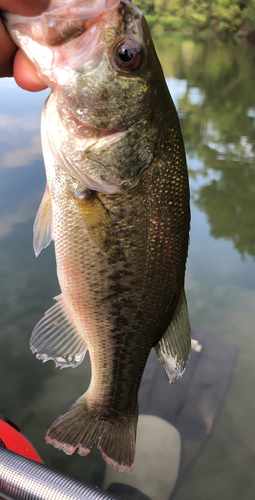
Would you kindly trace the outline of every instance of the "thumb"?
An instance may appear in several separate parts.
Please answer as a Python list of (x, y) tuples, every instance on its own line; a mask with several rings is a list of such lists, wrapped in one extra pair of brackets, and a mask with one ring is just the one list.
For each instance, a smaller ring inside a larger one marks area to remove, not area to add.
[(33, 64), (32, 63), (20, 48), (16, 53), (14, 60), (13, 69), (14, 77), (16, 82), (22, 89), (34, 92), (43, 90), (47, 88), (47, 86), (39, 77)]

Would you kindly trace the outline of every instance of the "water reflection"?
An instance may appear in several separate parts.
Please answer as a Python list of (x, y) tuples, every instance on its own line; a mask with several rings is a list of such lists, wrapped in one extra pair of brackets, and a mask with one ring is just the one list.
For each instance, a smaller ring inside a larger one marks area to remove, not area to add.
[[(216, 238), (223, 237), (233, 242), (235, 248), (244, 256), (248, 254), (255, 256), (255, 226), (253, 222), (255, 218), (255, 109), (254, 92), (255, 70), (255, 51), (245, 45), (237, 45), (233, 42), (225, 43), (215, 42), (211, 45), (180, 39), (173, 51), (168, 39), (163, 40), (168, 46), (169, 60), (163, 57), (165, 74), (174, 72), (175, 78), (179, 82), (176, 99), (181, 119), (186, 149), (189, 159), (189, 172), (196, 185), (192, 193), (194, 202), (199, 209), (206, 213), (212, 236)], [(160, 49), (166, 50), (161, 40)]]
[[(162, 38), (158, 46), (167, 51), (168, 57), (164, 56), (164, 69), (178, 106), (186, 145), (191, 182), (192, 206), (192, 219), (191, 242), (187, 270), (186, 287), (192, 327), (208, 328), (227, 343), (240, 346), (239, 356), (230, 391), (211, 442), (175, 495), (174, 500), (214, 498), (225, 500), (237, 497), (252, 499), (254, 495), (253, 467), (255, 446), (252, 429), (255, 416), (254, 399), (252, 395), (252, 385), (255, 381), (253, 358), (255, 354), (254, 335), (255, 314), (254, 265), (253, 261), (255, 236), (254, 229), (254, 89), (255, 55), (254, 48), (243, 45), (214, 43), (209, 44), (173, 38), (169, 40)], [(193, 444), (189, 441), (184, 444), (184, 450), (192, 450)]]
[(210, 226), (212, 235), (216, 238), (223, 237), (232, 241), (235, 247), (242, 255), (249, 254), (255, 257), (255, 228), (254, 224), (255, 214), (255, 152), (254, 101), (255, 51), (245, 46), (237, 46), (233, 43), (225, 44), (219, 43), (211, 49), (204, 44), (194, 45), (185, 43), (182, 47), (182, 56), (175, 65), (175, 76), (186, 79), (188, 83), (183, 95), (177, 102), (183, 117), (182, 124), (187, 152), (191, 158), (195, 157), (200, 161), (194, 170), (191, 163), (190, 174), (197, 182), (199, 177), (203, 182), (193, 193), (195, 204), (206, 213)]

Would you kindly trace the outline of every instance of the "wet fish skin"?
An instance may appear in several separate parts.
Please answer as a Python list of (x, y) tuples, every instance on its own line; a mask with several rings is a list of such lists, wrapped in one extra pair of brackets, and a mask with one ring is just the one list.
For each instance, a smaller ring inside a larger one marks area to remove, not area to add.
[[(34, 329), (31, 340), (32, 349), (41, 360), (53, 359), (60, 367), (75, 366), (81, 362), (87, 349), (91, 352), (92, 378), (88, 391), (76, 401), (70, 409), (56, 420), (47, 433), (46, 440), (71, 455), (77, 447), (79, 454), (86, 455), (97, 442), (104, 459), (120, 470), (131, 470), (134, 458), (136, 425), (138, 413), (137, 396), (142, 375), (150, 350), (154, 346), (171, 382), (181, 375), (187, 363), (190, 350), (190, 330), (184, 290), (184, 278), (188, 244), (189, 222), (189, 190), (184, 147), (178, 117), (166, 85), (145, 20), (133, 4), (127, 0), (100, 16), (99, 46), (94, 46), (93, 61), (85, 54), (83, 63), (81, 55), (77, 66), (71, 68), (69, 78), (62, 72), (63, 85), (52, 83), (53, 91), (44, 106), (42, 122), (42, 139), (48, 186), (37, 218), (47, 229), (35, 226), (36, 253), (50, 242), (49, 228), (44, 221), (52, 217), (52, 234), (55, 245), (58, 277), (62, 294)], [(119, 69), (113, 59), (113, 51), (120, 41), (128, 38), (142, 44), (143, 62), (137, 70), (128, 72)], [(53, 81), (58, 70), (50, 68), (46, 79)]]
[[(61, 115), (62, 122), (68, 125), (69, 131), (77, 128), (77, 121), (83, 121), (92, 128), (92, 134), (96, 134), (93, 127), (102, 134), (106, 131), (126, 131), (127, 133), (124, 138), (111, 147), (96, 151), (93, 147), (86, 150), (82, 156), (76, 138), (70, 147), (70, 134), (61, 131), (61, 146), (76, 165), (80, 172), (85, 172), (93, 177), (97, 177), (107, 182), (114, 182), (120, 189), (130, 187), (144, 169), (148, 167), (153, 158), (158, 138), (158, 121), (165, 117), (160, 116), (161, 110), (157, 110), (153, 92), (158, 87), (158, 92), (162, 91), (156, 80), (163, 79), (163, 75), (155, 75), (148, 66), (147, 57), (141, 67), (136, 72), (135, 78), (131, 78), (121, 71), (113, 71), (112, 64), (112, 54), (108, 55), (109, 51), (112, 51), (112, 44), (117, 45), (120, 39), (115, 34), (115, 39), (108, 42), (105, 53), (108, 57), (101, 59), (97, 67), (90, 70), (90, 60), (77, 69), (75, 84), (67, 82), (56, 95), (56, 105)], [(146, 28), (147, 41), (149, 39), (148, 28), (140, 26), (141, 22), (137, 13), (129, 6), (129, 15), (137, 18), (137, 33), (134, 38), (141, 38), (141, 29), (143, 36)], [(120, 14), (124, 2), (121, 2), (121, 7), (116, 13), (116, 24), (120, 32), (126, 29), (122, 14)], [(146, 47), (146, 52), (150, 52), (150, 57), (153, 65), (157, 63), (157, 57), (150, 42)], [(130, 97), (135, 95), (136, 98), (130, 102)], [(77, 157), (73, 151), (77, 151)]]

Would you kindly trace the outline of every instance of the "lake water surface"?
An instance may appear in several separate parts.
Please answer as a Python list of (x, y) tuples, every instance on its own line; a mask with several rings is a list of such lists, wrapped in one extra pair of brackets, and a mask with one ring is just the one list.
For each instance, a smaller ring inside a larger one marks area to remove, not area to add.
[[(255, 495), (255, 265), (255, 48), (244, 44), (196, 41), (178, 36), (155, 36), (155, 42), (170, 91), (178, 109), (185, 142), (190, 176), (192, 207), (191, 236), (186, 278), (186, 289), (192, 328), (202, 344), (202, 353), (194, 353), (187, 377), (170, 388), (169, 407), (182, 395), (182, 402), (185, 406), (184, 388), (190, 382), (188, 398), (191, 409), (186, 411), (185, 424), (175, 417), (168, 419), (181, 435), (181, 462), (179, 466), (180, 479), (174, 491), (175, 500), (253, 500)], [(45, 188), (45, 175), (40, 142), (40, 116), (42, 105), (48, 93), (30, 94), (19, 89), (11, 79), (2, 79), (0, 83), (0, 355), (0, 412), (15, 422), (34, 445), (46, 464), (102, 487), (106, 467), (95, 449), (85, 459), (76, 455), (69, 457), (44, 443), (44, 435), (50, 425), (87, 387), (90, 377), (90, 366), (88, 357), (76, 370), (56, 370), (53, 362), (40, 363), (30, 351), (29, 340), (33, 327), (52, 304), (52, 299), (59, 291), (55, 268), (54, 250), (52, 244), (35, 259), (32, 244), (33, 221)], [(187, 431), (196, 406), (204, 419), (204, 429)], [(161, 490), (162, 482), (157, 487), (153, 498), (163, 499), (169, 497), (174, 485), (169, 485), (169, 496)], [(155, 449), (155, 472), (160, 458), (160, 451)], [(145, 403), (141, 403), (144, 413), (150, 413)], [(169, 460), (169, 476), (173, 466)]]

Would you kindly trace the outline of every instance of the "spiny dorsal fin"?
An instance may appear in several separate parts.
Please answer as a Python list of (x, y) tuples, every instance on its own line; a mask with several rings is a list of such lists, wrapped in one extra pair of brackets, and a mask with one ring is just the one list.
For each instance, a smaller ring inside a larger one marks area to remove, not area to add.
[(87, 348), (84, 339), (79, 335), (66, 310), (63, 300), (62, 295), (55, 298), (57, 302), (47, 311), (42, 319), (38, 322), (33, 331), (30, 341), (30, 346), (33, 353), (37, 353), (36, 357), (44, 362), (51, 360), (55, 361), (56, 366), (60, 366), (61, 368), (70, 367), (74, 368), (83, 361)]
[(34, 250), (36, 257), (40, 254), (41, 250), (49, 245), (52, 239), (52, 204), (49, 189), (47, 184), (46, 189), (37, 213), (34, 224), (33, 229), (34, 235), (33, 240), (33, 244)]
[(170, 383), (171, 383), (182, 375), (187, 365), (190, 353), (191, 346), (190, 329), (190, 325), (185, 294), (184, 289), (181, 294), (172, 320), (164, 335), (156, 345), (155, 348), (156, 353), (166, 372)]

